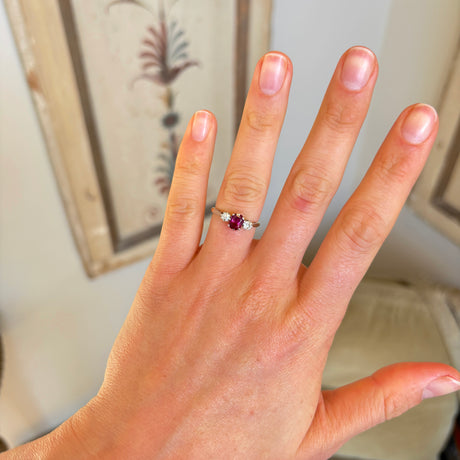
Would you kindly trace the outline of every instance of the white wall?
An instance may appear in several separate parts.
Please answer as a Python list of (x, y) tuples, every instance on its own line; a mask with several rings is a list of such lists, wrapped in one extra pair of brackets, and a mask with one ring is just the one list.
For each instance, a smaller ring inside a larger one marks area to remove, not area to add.
[[(262, 220), (267, 220), (288, 170), (304, 141), (306, 133), (312, 124), (327, 84), (339, 56), (350, 46), (358, 44), (367, 46), (375, 52), (379, 61), (380, 73), (369, 114), (348, 166), (342, 185), (328, 211), (318, 233), (306, 255), (305, 262), (310, 261), (338, 211), (357, 185), (394, 120), (405, 106), (418, 102), (424, 102), (437, 106), (446, 77), (460, 39), (460, 2), (456, 0), (385, 0), (377, 2), (365, 0), (344, 0), (280, 1), (274, 3), (272, 46), (290, 55), (294, 65), (294, 76), (290, 104), (274, 167), (276, 173)], [(395, 279), (438, 282), (460, 287), (460, 249), (419, 219), (407, 206), (369, 271), (369, 275)]]
[(57, 423), (93, 396), (102, 378), (108, 353), (130, 305), (148, 262), (144, 261), (90, 281), (85, 275), (68, 226), (35, 111), (28, 90), (3, 6), (0, 1), (0, 82), (0, 223), (0, 324), (6, 353), (5, 378), (0, 394), (0, 431), (13, 445)]
[[(6, 368), (4, 384), (0, 396), (0, 431), (13, 445), (56, 424), (76, 409), (95, 393), (102, 378), (107, 355), (148, 263), (146, 260), (90, 281), (84, 273), (68, 227), (37, 119), (22, 71), (3, 6), (0, 2), (0, 260), (0, 323), (6, 349)], [(361, 44), (371, 47), (379, 57), (381, 73), (372, 107), (341, 187), (307, 256), (311, 257), (338, 210), (360, 178), (391, 123), (404, 106), (417, 101), (436, 104), (459, 37), (460, 25), (460, 3), (456, 0), (401, 0), (373, 2), (366, 0), (274, 0), (272, 47), (291, 55), (295, 70), (290, 106), (275, 162), (273, 181), (261, 221), (266, 222), (283, 182), (313, 120), (329, 78), (340, 54), (350, 45)], [(425, 279), (460, 286), (460, 250), (405, 209), (394, 230), (371, 269), (373, 275), (410, 279)]]

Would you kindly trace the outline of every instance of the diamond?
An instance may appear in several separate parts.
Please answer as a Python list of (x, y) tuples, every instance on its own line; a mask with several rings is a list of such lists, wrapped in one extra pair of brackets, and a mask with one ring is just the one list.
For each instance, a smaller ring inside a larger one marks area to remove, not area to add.
[(230, 221), (231, 217), (231, 215), (227, 212), (222, 212), (220, 218), (221, 216), (221, 219), (225, 222), (226, 222)]
[(243, 225), (242, 224), (243, 229), (248, 230), (249, 230), (253, 227), (252, 222), (244, 220)]
[(243, 216), (239, 214), (232, 214), (232, 215), (229, 221), (229, 227), (234, 230), (236, 230), (240, 229), (245, 221), (244, 220)]

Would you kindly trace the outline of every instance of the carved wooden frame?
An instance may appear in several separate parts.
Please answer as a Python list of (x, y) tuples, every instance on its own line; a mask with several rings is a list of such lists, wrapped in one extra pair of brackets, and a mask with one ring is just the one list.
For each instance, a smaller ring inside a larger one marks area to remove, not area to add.
[[(158, 235), (148, 235), (122, 248), (114, 247), (110, 217), (104, 205), (104, 186), (98, 174), (98, 166), (92, 151), (91, 134), (85, 115), (87, 108), (79, 90), (78, 71), (72, 58), (72, 48), (62, 12), (62, 0), (31, 1), (25, 0), (5, 0), (11, 23), (46, 141), (48, 150), (73, 236), (87, 274), (93, 277), (153, 254), (158, 240)], [(247, 86), (257, 59), (269, 48), (271, 0), (235, 0), (236, 14), (234, 56), (234, 81), (236, 98), (234, 102), (235, 130), (242, 112)]]
[(422, 218), (435, 227), (457, 245), (460, 245), (460, 193), (455, 204), (446, 192), (452, 187), (455, 179), (456, 190), (460, 190), (460, 62), (460, 47), (459, 49), (443, 94), (439, 112), (440, 123), (438, 136), (428, 161), (409, 199), (409, 204)]

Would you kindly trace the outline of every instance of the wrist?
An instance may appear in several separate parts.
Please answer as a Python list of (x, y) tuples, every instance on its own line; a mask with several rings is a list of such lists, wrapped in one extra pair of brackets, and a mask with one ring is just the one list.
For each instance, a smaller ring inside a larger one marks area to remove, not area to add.
[(99, 428), (98, 417), (95, 400), (92, 400), (85, 406), (55, 429), (49, 433), (35, 440), (7, 451), (0, 455), (2, 460), (18, 460), (26, 458), (37, 458), (49, 460), (59, 460), (64, 459), (74, 460), (98, 458), (103, 458), (109, 444), (103, 436), (104, 430)]
[(79, 410), (52, 433), (54, 437), (51, 441), (54, 445), (59, 446), (59, 452), (67, 455), (55, 458), (68, 458), (73, 460), (86, 459), (114, 458), (109, 455), (114, 443), (110, 438), (110, 425), (107, 418), (104, 416), (105, 412), (103, 405), (100, 403), (98, 397), (95, 397), (87, 404)]
[(0, 457), (3, 460), (21, 460), (27, 458), (36, 458), (49, 460), (66, 458), (74, 460), (87, 458), (79, 447), (79, 441), (75, 438), (72, 428), (68, 425), (69, 419), (66, 422), (48, 434), (22, 445), (4, 452)]

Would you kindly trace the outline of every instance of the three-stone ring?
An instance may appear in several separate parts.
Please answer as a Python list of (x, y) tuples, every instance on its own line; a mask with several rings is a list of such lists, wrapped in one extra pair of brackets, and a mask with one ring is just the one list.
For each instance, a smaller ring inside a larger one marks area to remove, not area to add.
[(252, 222), (244, 218), (243, 215), (236, 213), (231, 213), (226, 211), (222, 211), (215, 207), (214, 206), (211, 210), (212, 213), (220, 217), (223, 221), (228, 223), (228, 227), (234, 230), (244, 229), (245, 230), (249, 230), (256, 227), (260, 226), (260, 223), (256, 222)]

